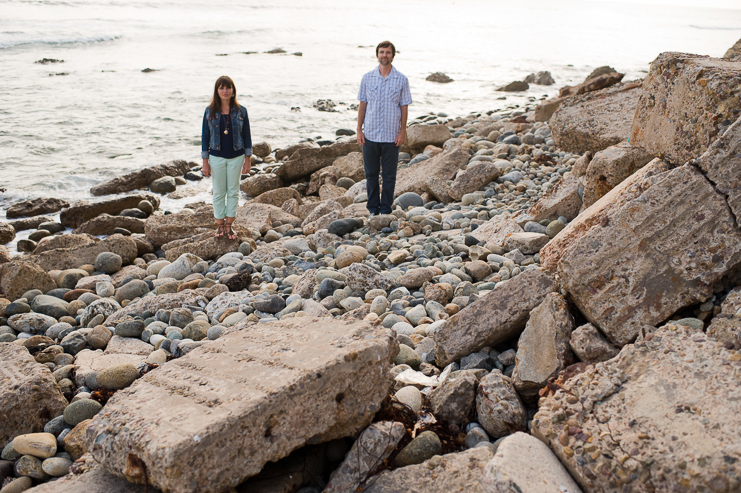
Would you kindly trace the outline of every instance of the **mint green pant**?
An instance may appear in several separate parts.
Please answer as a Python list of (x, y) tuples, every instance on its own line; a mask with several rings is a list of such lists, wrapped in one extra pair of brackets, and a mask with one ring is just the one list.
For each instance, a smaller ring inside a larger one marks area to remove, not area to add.
[(245, 161), (245, 156), (240, 156), (230, 159), (214, 156), (209, 156), (209, 162), (212, 174), (213, 190), (213, 199), (214, 215), (216, 219), (223, 219), (227, 217), (235, 218), (238, 204), (240, 179), (242, 167)]

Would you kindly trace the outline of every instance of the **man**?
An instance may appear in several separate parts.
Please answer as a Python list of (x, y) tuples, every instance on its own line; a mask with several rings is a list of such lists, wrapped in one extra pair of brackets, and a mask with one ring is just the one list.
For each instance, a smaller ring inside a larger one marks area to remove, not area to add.
[[(365, 74), (362, 78), (358, 98), (360, 102), (358, 112), (357, 140), (362, 147), (368, 199), (367, 206), (370, 216), (391, 213), (397, 172), (399, 149), (406, 139), (406, 130), (408, 111), (408, 106), (412, 101), (407, 77), (391, 66), (396, 53), (394, 45), (388, 41), (383, 41), (376, 47), (376, 54), (379, 64), (377, 68)], [(379, 171), (383, 182), (383, 192), (379, 193)]]

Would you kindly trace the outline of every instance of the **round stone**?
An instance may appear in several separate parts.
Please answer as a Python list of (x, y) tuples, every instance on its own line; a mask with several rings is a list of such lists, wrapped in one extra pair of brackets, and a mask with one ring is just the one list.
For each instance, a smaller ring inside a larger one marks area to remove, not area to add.
[(397, 365), (405, 364), (416, 370), (418, 370), (422, 362), (421, 357), (410, 347), (400, 343), (399, 348), (399, 352), (396, 358), (395, 363)]
[(341, 187), (347, 189), (351, 188), (356, 183), (350, 178), (346, 177), (342, 177), (337, 181), (336, 186)]
[(111, 390), (119, 390), (127, 387), (139, 377), (139, 372), (133, 364), (124, 364), (113, 367), (104, 369), (99, 372), (96, 379), (98, 386)]
[(164, 176), (164, 177), (157, 179), (150, 183), (150, 188), (152, 192), (163, 194), (175, 191), (176, 189), (176, 182), (174, 177), (170, 176)]
[(152, 203), (147, 200), (141, 200), (137, 206), (137, 208), (149, 215), (150, 215), (154, 212), (154, 208)]
[(65, 408), (63, 416), (66, 423), (73, 427), (85, 420), (93, 417), (102, 409), (102, 405), (97, 401), (90, 399), (83, 399), (70, 404)]
[(33, 486), (33, 481), (30, 477), (26, 476), (22, 476), (15, 479), (5, 485), (2, 489), (3, 493), (20, 493), (29, 489)]
[(101, 252), (96, 258), (94, 266), (95, 270), (106, 274), (110, 274), (120, 271), (122, 264), (122, 257), (112, 252)]
[(411, 409), (416, 413), (420, 411), (422, 406), (422, 394), (415, 386), (408, 386), (404, 387), (395, 393), (395, 397), (398, 401)]
[(555, 237), (559, 232), (565, 228), (565, 224), (559, 220), (551, 221), (546, 228), (546, 234), (551, 238)]
[(424, 202), (421, 196), (413, 192), (406, 192), (398, 197), (394, 203), (399, 206), (404, 210), (406, 210), (410, 207), (419, 207), (424, 205)]
[(215, 340), (219, 338), (225, 328), (223, 326), (217, 325), (216, 326), (210, 327), (207, 332), (207, 336), (209, 340)]
[(107, 327), (100, 325), (96, 326), (85, 336), (88, 343), (92, 349), (105, 349), (112, 336), (111, 332)]
[(414, 439), (400, 452), (396, 458), (396, 467), (403, 467), (409, 465), (419, 464), (436, 455), (442, 454), (442, 444), (438, 436), (433, 431), (425, 431), (420, 434)]
[[(147, 294), (150, 290), (149, 285), (143, 280), (134, 279), (130, 281), (116, 290), (115, 295), (116, 301), (120, 303), (124, 300), (132, 300), (136, 298), (140, 298)], [(96, 289), (97, 291), (97, 284)]]
[(207, 337), (210, 327), (211, 329), (210, 323), (206, 320), (199, 319), (191, 322), (183, 328), (182, 334), (183, 338), (190, 339), (194, 341), (199, 341)]
[(35, 457), (28, 455), (23, 455), (15, 464), (15, 471), (17, 476), (26, 476), (35, 479), (47, 479), (48, 475), (42, 470), (42, 461)]
[(129, 337), (140, 338), (143, 331), (145, 327), (144, 322), (140, 320), (132, 320), (130, 321), (122, 322), (116, 325), (115, 331), (115, 335), (123, 337)]
[(68, 474), (70, 468), (73, 462), (69, 459), (64, 457), (53, 457), (47, 459), (43, 461), (42, 466), (43, 471), (50, 476), (55, 477), (59, 477)]
[(175, 327), (184, 328), (193, 321), (193, 316), (192, 312), (188, 309), (184, 308), (178, 308), (173, 310), (172, 310), (169, 321), (170, 325)]
[(56, 454), (57, 448), (56, 437), (50, 433), (33, 433), (16, 436), (13, 440), (13, 447), (18, 454), (25, 455), (30, 455), (42, 459), (52, 457)]

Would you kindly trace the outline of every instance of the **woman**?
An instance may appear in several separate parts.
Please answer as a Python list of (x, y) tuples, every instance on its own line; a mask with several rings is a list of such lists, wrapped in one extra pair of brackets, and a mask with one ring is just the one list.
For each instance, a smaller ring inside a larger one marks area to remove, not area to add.
[(218, 228), (215, 237), (220, 238), (225, 236), (231, 240), (236, 240), (237, 236), (232, 227), (237, 211), (239, 188), (241, 175), (249, 172), (251, 168), (252, 143), (247, 109), (237, 103), (236, 88), (232, 79), (226, 76), (221, 76), (216, 81), (212, 99), (204, 114), (202, 129), (202, 142), (203, 174), (206, 178), (213, 176), (213, 201), (214, 213)]

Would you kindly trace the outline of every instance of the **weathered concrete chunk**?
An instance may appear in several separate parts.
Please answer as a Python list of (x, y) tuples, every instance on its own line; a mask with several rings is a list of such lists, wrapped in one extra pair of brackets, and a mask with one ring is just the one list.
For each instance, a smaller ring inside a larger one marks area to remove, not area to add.
[(344, 322), (301, 318), (269, 323), (240, 324), (217, 339), (145, 375), (128, 388), (117, 393), (94, 419), (87, 432), (93, 444), (92, 453), (108, 469), (134, 482), (142, 482), (146, 473), (149, 483), (175, 493), (192, 491), (217, 492), (236, 485), (260, 471), (266, 462), (278, 460), (306, 444), (319, 443), (352, 434), (367, 426), (383, 400), (391, 383), (389, 371), (399, 347), (391, 332), (363, 322)]
[(367, 481), (367, 486), (363, 491), (369, 493), (394, 493), (398, 492), (413, 493), (450, 493), (455, 491), (470, 493), (480, 493), (484, 491), (481, 485), (484, 467), (493, 456), (492, 451), (488, 448), (482, 447), (467, 450), (463, 452), (447, 454), (442, 456), (436, 456), (420, 464), (399, 468), (393, 471), (385, 471)]
[(165, 252), (166, 259), (173, 262), (179, 258), (182, 254), (189, 253), (195, 255), (200, 258), (206, 260), (216, 259), (227, 253), (237, 251), (241, 242), (248, 238), (252, 238), (248, 228), (233, 226), (233, 230), (237, 235), (237, 240), (230, 240), (226, 237), (218, 238), (214, 238), (214, 232), (208, 232), (182, 239), (173, 241), (162, 245), (161, 249)]
[(252, 197), (256, 197), (265, 192), (275, 189), (283, 187), (283, 183), (282, 179), (273, 173), (267, 173), (263, 174), (257, 174), (246, 179), (240, 183), (240, 190), (248, 195)]
[(518, 342), (518, 347), (516, 355), (516, 365), (513, 375), (514, 386), (522, 398), (528, 401), (537, 400), (538, 392), (550, 378), (563, 369), (573, 363), (574, 357), (569, 344), (574, 324), (573, 318), (569, 311), (566, 300), (558, 293), (550, 293), (538, 307), (532, 311), (526, 326)]
[(463, 172), (458, 174), (450, 187), (450, 197), (459, 202), (463, 196), (468, 193), (483, 189), (483, 187), (492, 181), (497, 179), (502, 173), (501, 169), (493, 162), (483, 162), (479, 163), (471, 163)]
[(111, 252), (121, 256), (124, 265), (131, 263), (136, 258), (138, 251), (136, 243), (131, 237), (116, 234), (97, 242), (78, 247), (60, 248), (45, 251), (39, 254), (26, 257), (28, 261), (35, 263), (45, 270), (63, 270), (75, 268), (87, 264), (94, 264), (98, 255), (103, 252)]
[(607, 148), (595, 154), (588, 166), (584, 182), (583, 201), (583, 207), (587, 208), (636, 171), (644, 166), (652, 160), (653, 156), (642, 149), (634, 146), (627, 142), (621, 143)]
[(58, 386), (55, 378), (46, 366), (36, 362), (25, 347), (3, 342), (0, 346), (0, 381), (0, 442), (3, 446), (16, 436), (31, 433), (42, 432), (46, 424), (49, 420), (62, 414), (67, 403)]
[(539, 253), (545, 268), (558, 271), (562, 286), (588, 320), (600, 328), (613, 343), (624, 345), (635, 339), (641, 324), (654, 325), (665, 320), (680, 308), (702, 302), (712, 296), (714, 286), (741, 264), (741, 239), (723, 196), (716, 191), (711, 184), (692, 164), (669, 170), (658, 158), (630, 177), (574, 220)]
[(589, 323), (579, 327), (572, 332), (569, 344), (572, 350), (581, 362), (594, 363), (609, 360), (618, 354), (618, 350), (604, 338), (604, 337), (593, 325)]
[(512, 233), (506, 236), (502, 245), (505, 251), (511, 251), (516, 249), (527, 255), (535, 254), (549, 241), (549, 237), (545, 234), (537, 233), (521, 232), (523, 233)]
[(494, 370), (482, 378), (479, 384), (476, 399), (476, 408), (478, 420), (491, 437), (495, 439), (512, 433), (516, 431), (524, 431), (526, 428), (527, 412), (513, 385), (512, 380), (498, 370)]
[(721, 312), (712, 321), (707, 330), (707, 334), (724, 344), (727, 349), (741, 349), (741, 317), (738, 315), (741, 310), (741, 288), (734, 288), (728, 295), (721, 305)]
[(427, 193), (433, 195), (437, 201), (447, 203), (452, 201), (449, 192), (449, 187), (445, 184), (446, 180), (453, 178), (458, 171), (466, 166), (469, 158), (468, 151), (458, 145), (454, 146), (442, 153), (425, 161), (419, 162), (398, 171), (395, 193), (398, 196), (407, 192), (413, 192), (418, 194)]
[(430, 408), (433, 414), (444, 421), (461, 425), (467, 422), (470, 412), (474, 407), (476, 395), (477, 380), (473, 372), (467, 371), (460, 371), (452, 374), (446, 379), (442, 385), (436, 388), (428, 394), (428, 399), (430, 403)]
[(691, 159), (700, 157), (718, 137), (720, 130), (734, 122), (741, 107), (741, 100), (732, 88), (741, 84), (741, 63), (704, 56), (672, 52), (667, 52), (659, 55), (652, 63), (648, 74), (643, 81), (643, 88), (632, 125), (631, 143), (645, 149), (648, 153), (658, 156), (675, 165), (682, 165)]
[(741, 117), (731, 125), (720, 138), (713, 143), (708, 150), (699, 159), (699, 165), (709, 179), (715, 186), (717, 191), (725, 195), (727, 202), (738, 224), (741, 219)]
[(553, 139), (557, 147), (566, 151), (580, 153), (587, 151), (596, 152), (628, 139), (641, 90), (641, 80), (620, 84), (601, 90), (570, 98), (563, 102), (550, 120), (549, 124)]
[(504, 283), (500, 284), (493, 290), (448, 319), (434, 334), (436, 363), (440, 366), (444, 366), (485, 346), (494, 346), (518, 336), (525, 326), (530, 312), (540, 304), (547, 294), (558, 290), (558, 284), (544, 271), (539, 269), (527, 271)]
[(482, 488), (488, 493), (509, 493), (516, 492), (539, 493), (581, 493), (581, 489), (558, 459), (545, 444), (533, 436), (521, 432), (517, 432), (504, 439), (500, 444), (494, 457), (484, 468), (484, 475), (482, 479)]
[(435, 124), (431, 125), (413, 125), (407, 129), (407, 140), (405, 145), (414, 149), (421, 149), (429, 145), (442, 146), (451, 136), (450, 131), (446, 125)]
[(37, 198), (35, 199), (27, 200), (14, 203), (6, 210), (6, 217), (9, 219), (24, 217), (30, 217), (45, 214), (51, 214), (59, 211), (69, 206), (68, 202), (64, 200), (56, 198)]
[(375, 423), (362, 432), (341, 464), (332, 474), (324, 493), (340, 493), (356, 491), (360, 487), (364, 486), (369, 477), (391, 454), (406, 433), (404, 425), (398, 422), (385, 421)]
[(494, 216), (469, 234), (479, 241), (484, 241), (488, 244), (490, 243), (501, 247), (507, 235), (514, 233), (523, 233), (522, 229), (518, 224), (509, 214), (504, 213)]
[(542, 399), (532, 427), (533, 433), (551, 448), (585, 491), (623, 492), (625, 483), (635, 492), (664, 491), (739, 491), (741, 487), (741, 467), (738, 432), (741, 427), (741, 389), (738, 385), (738, 354), (727, 350), (704, 334), (687, 327), (665, 326), (646, 336), (642, 342), (627, 346), (612, 360), (593, 366), (565, 381), (556, 393)]

